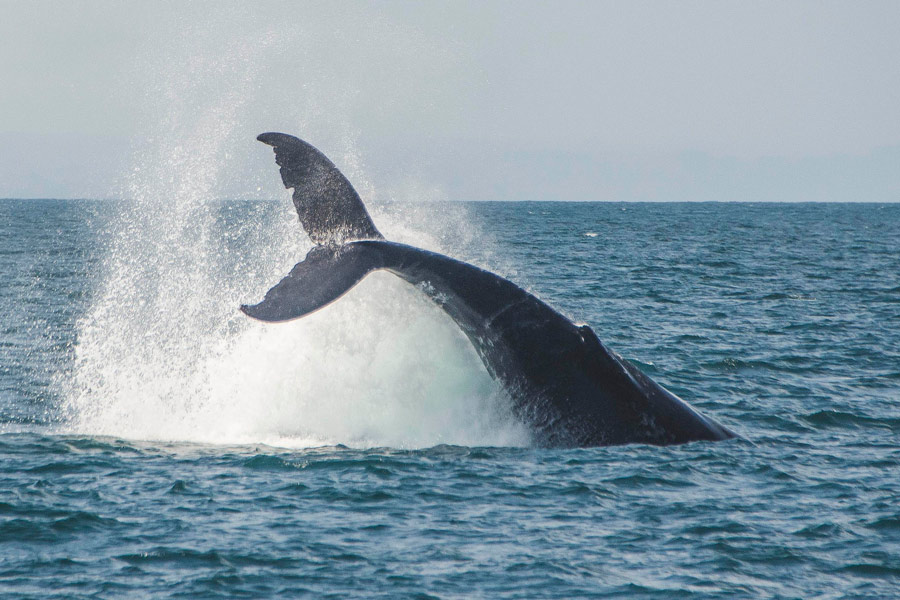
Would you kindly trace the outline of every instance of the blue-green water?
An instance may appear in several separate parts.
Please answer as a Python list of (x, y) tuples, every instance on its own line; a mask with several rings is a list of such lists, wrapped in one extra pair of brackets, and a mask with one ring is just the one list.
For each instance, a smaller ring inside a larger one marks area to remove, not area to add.
[(460, 334), (417, 293), (383, 274), (312, 317), (279, 327), (250, 322), (235, 311), (239, 303), (257, 300), (296, 261), (307, 243), (283, 202), (195, 205), (159, 212), (102, 202), (3, 200), (0, 208), (0, 596), (14, 598), (312, 597), (455, 598), (891, 598), (900, 585), (900, 205), (585, 204), (545, 203), (385, 206), (374, 214), (387, 236), (448, 252), (508, 275), (575, 319), (590, 323), (602, 340), (674, 392), (747, 438), (723, 443), (560, 450), (534, 449)]

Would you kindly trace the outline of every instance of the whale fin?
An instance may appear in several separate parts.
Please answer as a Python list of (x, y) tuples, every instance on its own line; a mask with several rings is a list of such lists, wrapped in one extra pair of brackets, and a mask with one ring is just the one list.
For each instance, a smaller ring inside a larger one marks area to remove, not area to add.
[(277, 322), (292, 320), (309, 314), (335, 301), (347, 292), (373, 270), (379, 268), (379, 254), (353, 244), (344, 247), (316, 246), (309, 252), (304, 260), (296, 265), (287, 276), (267, 292), (262, 302), (255, 305), (241, 305), (240, 310), (251, 317), (262, 321)]
[(367, 239), (384, 239), (373, 223), (361, 199), (348, 180), (326, 156), (309, 144), (295, 137), (282, 133), (269, 132), (258, 135), (257, 140), (273, 147), (285, 188), (293, 188), (293, 200), (300, 222), (312, 241), (317, 244), (339, 245), (349, 241)]

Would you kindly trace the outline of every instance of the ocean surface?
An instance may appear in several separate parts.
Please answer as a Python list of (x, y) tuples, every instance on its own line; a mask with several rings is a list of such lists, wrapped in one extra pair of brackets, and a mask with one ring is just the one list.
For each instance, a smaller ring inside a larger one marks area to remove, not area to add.
[(1, 200), (0, 208), (0, 598), (900, 598), (900, 205), (830, 204), (388, 203), (374, 206), (373, 217), (387, 237), (447, 253), (503, 274), (595, 331), (602, 341), (687, 401), (745, 438), (671, 447), (536, 449), (459, 330), (415, 290), (388, 274), (373, 274), (338, 302), (302, 320), (278, 325), (252, 322), (237, 311), (239, 304), (255, 302), (309, 249), (287, 198), (255, 202), (137, 198), (133, 201)]

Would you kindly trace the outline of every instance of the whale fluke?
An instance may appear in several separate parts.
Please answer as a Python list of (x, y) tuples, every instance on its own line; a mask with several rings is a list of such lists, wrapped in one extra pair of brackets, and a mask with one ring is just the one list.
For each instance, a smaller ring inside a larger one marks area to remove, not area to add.
[(328, 246), (317, 246), (311, 249), (304, 260), (296, 264), (289, 274), (267, 292), (263, 300), (255, 305), (241, 305), (240, 310), (252, 318), (269, 322), (282, 322), (305, 316), (329, 304), (342, 296), (378, 266), (378, 255), (370, 252), (360, 252), (360, 247), (349, 245), (344, 247)]
[(329, 159), (311, 145), (293, 136), (282, 133), (271, 132), (258, 135), (257, 140), (273, 147), (284, 186), (293, 189), (293, 200), (301, 225), (314, 243), (320, 245), (339, 245), (349, 241), (368, 239), (384, 239), (373, 223), (362, 201), (350, 183)]

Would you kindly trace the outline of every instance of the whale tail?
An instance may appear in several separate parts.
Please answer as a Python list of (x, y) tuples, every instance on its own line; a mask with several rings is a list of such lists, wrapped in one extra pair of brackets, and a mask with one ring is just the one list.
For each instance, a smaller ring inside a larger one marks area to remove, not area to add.
[(349, 241), (369, 239), (384, 239), (373, 223), (361, 199), (348, 180), (327, 157), (311, 145), (293, 136), (282, 133), (269, 132), (261, 134), (256, 139), (273, 147), (282, 180), (286, 188), (293, 188), (293, 201), (301, 224), (313, 242), (318, 245), (339, 245)]
[(255, 305), (242, 305), (241, 310), (249, 316), (262, 321), (280, 322), (305, 316), (338, 299), (370, 272), (379, 267), (380, 253), (347, 243), (362, 240), (383, 240), (359, 196), (346, 178), (328, 158), (313, 146), (293, 136), (282, 133), (261, 133), (257, 139), (273, 148), (285, 188), (293, 188), (293, 200), (301, 225), (316, 245), (288, 275), (266, 293), (264, 300)]
[(296, 264), (289, 274), (267, 292), (263, 300), (255, 305), (241, 305), (240, 310), (252, 318), (269, 322), (282, 322), (305, 316), (337, 300), (363, 279), (368, 273), (381, 267), (379, 254), (364, 246), (350, 244), (345, 246), (317, 246), (311, 249), (304, 260)]

